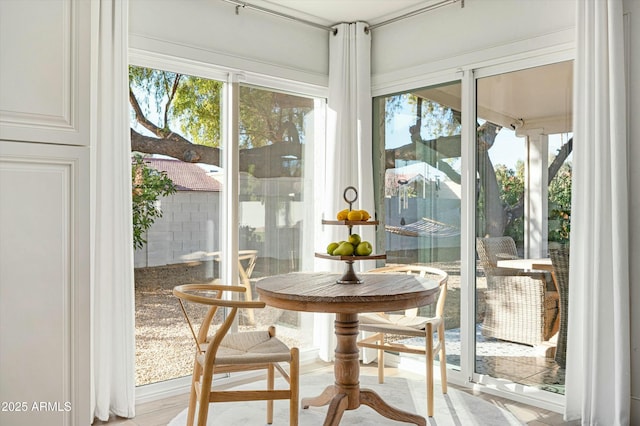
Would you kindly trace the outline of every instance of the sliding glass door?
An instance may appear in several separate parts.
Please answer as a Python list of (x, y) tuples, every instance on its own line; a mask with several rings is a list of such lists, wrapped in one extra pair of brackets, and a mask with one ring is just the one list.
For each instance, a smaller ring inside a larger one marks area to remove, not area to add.
[[(215, 177), (221, 169), (219, 152), (225, 148), (222, 132), (222, 81), (158, 69), (131, 66), (129, 70), (133, 181), (134, 236), (136, 240), (134, 257), (136, 321), (136, 385), (156, 383), (190, 374), (194, 344), (178, 304), (171, 292), (175, 285), (212, 281), (221, 278), (218, 256), (223, 240), (222, 213), (225, 188)], [(197, 324), (205, 312), (201, 310), (190, 313)]]
[[(309, 164), (313, 164), (314, 126), (319, 112), (315, 110), (319, 105), (314, 98), (242, 84), (239, 89), (240, 109), (239, 136), (239, 199), (238, 210), (240, 280), (246, 282), (251, 293), (255, 298), (255, 280), (262, 277), (299, 271), (308, 266), (313, 250), (313, 218), (307, 214), (314, 211), (311, 204), (313, 197), (307, 182), (311, 180)], [(268, 307), (241, 319), (241, 325), (246, 327), (278, 325), (278, 336), (291, 345), (303, 348), (312, 346), (312, 314), (288, 311)]]
[(478, 184), (476, 200), (476, 228), (478, 264), (476, 272), (476, 310), (478, 317), (475, 333), (475, 371), (479, 380), (490, 384), (493, 379), (501, 379), (557, 393), (564, 393), (564, 363), (558, 361), (562, 356), (556, 349), (566, 350), (559, 333), (562, 303), (569, 295), (561, 293), (550, 259), (550, 250), (568, 244), (570, 227), (571, 149), (571, 102), (572, 62), (561, 62), (477, 79), (477, 120), (476, 157)]
[[(376, 98), (374, 104), (374, 113), (378, 124), (374, 133), (379, 150), (384, 152), (376, 165), (377, 211), (385, 226), (378, 229), (378, 240), (386, 250), (386, 264), (416, 264), (437, 267), (447, 272), (449, 276), (445, 316), (447, 363), (457, 369), (460, 365), (460, 308), (461, 286), (460, 276), (461, 200), (461, 82), (450, 83), (428, 87)], [(434, 306), (420, 308), (420, 315), (432, 316)]]
[[(553, 394), (564, 393), (564, 354), (566, 350), (566, 334), (562, 333), (561, 318), (566, 318), (568, 294), (557, 279), (549, 254), (568, 244), (570, 229), (572, 135), (571, 130), (572, 82), (572, 61), (536, 66), (507, 66), (465, 71), (461, 80), (374, 97), (374, 161), (377, 213), (384, 226), (378, 228), (378, 246), (386, 247), (387, 263), (434, 265), (449, 272), (449, 289), (445, 309), (447, 364), (454, 371), (449, 378), (458, 383), (478, 383), (499, 392), (515, 392), (550, 406), (558, 406), (559, 399)], [(519, 262), (504, 267), (501, 262)]]
[[(173, 286), (190, 283), (219, 283), (245, 285), (247, 298), (256, 299), (255, 282), (260, 277), (300, 270), (313, 260), (313, 227), (309, 228), (309, 212), (314, 212), (312, 178), (313, 148), (317, 138), (323, 138), (316, 125), (324, 115), (324, 99), (293, 93), (291, 84), (284, 90), (227, 82), (238, 78), (206, 69), (186, 69), (185, 65), (172, 63), (166, 68), (185, 69), (183, 73), (139, 66), (130, 67), (130, 91), (135, 237), (136, 361), (136, 385), (145, 385), (190, 375), (193, 363), (194, 342), (177, 300), (172, 295)], [(246, 312), (239, 317), (238, 327), (243, 329), (264, 328), (276, 324), (281, 340), (302, 350), (311, 348), (310, 316), (268, 308)], [(193, 322), (198, 325), (204, 310), (188, 312)], [(239, 248), (230, 252), (230, 245)]]

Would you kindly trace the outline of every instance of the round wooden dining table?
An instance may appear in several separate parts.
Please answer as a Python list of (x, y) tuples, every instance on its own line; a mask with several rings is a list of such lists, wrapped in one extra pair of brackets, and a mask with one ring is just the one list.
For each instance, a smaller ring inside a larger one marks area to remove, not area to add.
[(407, 274), (359, 274), (362, 284), (345, 284), (337, 283), (342, 274), (315, 272), (297, 272), (262, 278), (255, 285), (261, 300), (270, 306), (286, 310), (313, 312), (335, 313), (336, 317), (334, 326), (337, 339), (334, 367), (335, 383), (327, 387), (319, 396), (301, 399), (302, 407), (329, 405), (323, 426), (335, 426), (339, 424), (345, 410), (355, 410), (362, 404), (367, 405), (383, 416), (394, 420), (426, 426), (426, 419), (416, 414), (404, 411), (389, 405), (373, 390), (360, 388), (359, 379), (358, 319), (358, 313), (394, 311), (429, 305), (435, 301), (439, 292), (439, 286), (435, 280)]

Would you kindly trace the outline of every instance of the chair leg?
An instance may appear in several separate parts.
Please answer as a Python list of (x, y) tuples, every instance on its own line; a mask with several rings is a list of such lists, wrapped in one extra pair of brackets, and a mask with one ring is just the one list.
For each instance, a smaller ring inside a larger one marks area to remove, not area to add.
[(433, 417), (434, 411), (434, 395), (433, 388), (434, 390), (433, 375), (433, 325), (429, 322), (426, 326), (426, 342), (425, 346), (426, 358), (426, 371), (427, 411), (428, 417)]
[(210, 369), (205, 367), (202, 374), (201, 379), (201, 383), (199, 403), (198, 418), (197, 426), (206, 426), (209, 406), (211, 389), (212, 385), (213, 371), (210, 371)]
[[(274, 367), (273, 363), (269, 363), (267, 370), (267, 389), (271, 392), (274, 388)], [(272, 398), (267, 401), (267, 424), (273, 424), (273, 416), (274, 402)]]
[(444, 322), (441, 322), (438, 328), (438, 337), (440, 346), (439, 357), (441, 380), (442, 393), (445, 394), (447, 393), (447, 364), (446, 357), (444, 327)]
[(377, 351), (378, 363), (378, 378), (379, 384), (384, 384), (384, 349), (381, 347), (384, 343), (384, 334), (381, 333), (378, 335), (379, 339), (377, 340), (379, 347)]
[(290, 426), (298, 426), (299, 406), (299, 349), (295, 347), (291, 349), (291, 359), (289, 377), (290, 375), (290, 381), (289, 385), (290, 389)]
[(188, 414), (186, 424), (186, 426), (193, 426), (194, 421), (195, 417), (195, 411), (197, 399), (196, 387), (198, 383), (198, 377), (200, 377), (201, 369), (200, 365), (196, 359), (194, 362), (194, 367), (192, 377), (192, 381), (189, 400)]

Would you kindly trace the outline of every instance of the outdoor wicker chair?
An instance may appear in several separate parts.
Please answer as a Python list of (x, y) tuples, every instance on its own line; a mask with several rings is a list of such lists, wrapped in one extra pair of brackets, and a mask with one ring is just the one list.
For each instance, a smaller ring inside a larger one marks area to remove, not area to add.
[[(267, 400), (267, 424), (273, 424), (273, 401), (289, 399), (290, 425), (297, 426), (298, 422), (299, 387), (299, 348), (290, 348), (275, 337), (275, 327), (262, 331), (245, 331), (233, 333), (229, 331), (240, 308), (258, 309), (265, 307), (264, 302), (232, 300), (223, 298), (223, 294), (246, 292), (246, 287), (237, 286), (206, 284), (188, 284), (175, 287), (172, 292), (178, 299), (196, 344), (195, 357), (186, 426), (192, 426), (197, 412), (197, 426), (206, 426), (210, 402), (252, 401)], [(212, 388), (214, 374), (249, 371), (250, 370), (266, 370), (267, 376), (266, 389), (226, 390)], [(206, 314), (202, 320), (199, 330), (195, 331), (188, 313), (187, 302), (208, 306)], [(274, 389), (275, 370), (277, 370), (289, 385), (287, 389)], [(281, 364), (289, 364), (288, 374)]]
[[(357, 343), (359, 347), (378, 349), (378, 377), (379, 383), (384, 383), (384, 351), (401, 352), (421, 355), (425, 356), (427, 396), (427, 415), (432, 418), (434, 411), (434, 393), (433, 373), (434, 357), (439, 356), (442, 393), (447, 394), (447, 387), (444, 316), (443, 316), (447, 290), (448, 274), (440, 269), (417, 265), (390, 265), (369, 271), (375, 273), (402, 273), (430, 277), (437, 281), (440, 291), (435, 307), (435, 314), (430, 317), (418, 316), (418, 308), (409, 309), (402, 313), (368, 313), (359, 315), (359, 327), (361, 331), (373, 332), (374, 334), (361, 340)], [(392, 341), (389, 336), (405, 338), (425, 338), (424, 346), (398, 341)], [(433, 342), (433, 334), (437, 331), (437, 340), (435, 346)]]
[(569, 246), (563, 246), (563, 247), (550, 250), (550, 256), (554, 269), (555, 277), (559, 288), (560, 296), (561, 312), (555, 359), (559, 366), (564, 368), (566, 364), (566, 349), (567, 339), (568, 317), (569, 283)]
[(549, 340), (555, 331), (555, 325), (558, 313), (558, 291), (548, 289), (549, 285), (545, 274), (541, 272), (530, 273), (520, 270), (497, 267), (497, 260), (518, 258), (515, 242), (511, 237), (490, 237), (488, 238), (477, 238), (477, 252), (487, 280), (487, 289), (485, 293), (485, 309), (482, 327), (482, 336), (535, 346)]

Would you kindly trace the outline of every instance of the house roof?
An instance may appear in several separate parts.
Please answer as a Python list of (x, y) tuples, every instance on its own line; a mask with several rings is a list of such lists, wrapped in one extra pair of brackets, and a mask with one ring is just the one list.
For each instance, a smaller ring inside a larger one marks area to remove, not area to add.
[(209, 176), (203, 168), (193, 163), (188, 163), (171, 159), (147, 158), (144, 160), (149, 166), (159, 171), (164, 171), (167, 175), (174, 183), (178, 191), (194, 191), (219, 192), (221, 189), (220, 183), (215, 179)]

